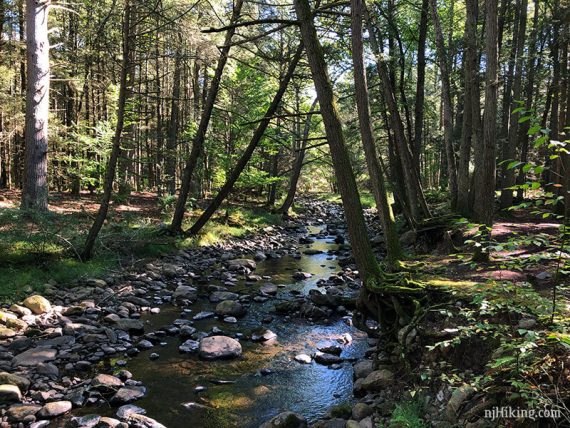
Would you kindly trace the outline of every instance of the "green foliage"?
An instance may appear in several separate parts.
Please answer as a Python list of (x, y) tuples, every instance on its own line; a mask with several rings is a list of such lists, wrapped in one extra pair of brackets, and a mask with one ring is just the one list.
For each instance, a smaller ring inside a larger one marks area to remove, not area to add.
[(396, 405), (390, 420), (390, 426), (395, 426), (403, 428), (427, 428), (429, 425), (422, 419), (423, 410), (423, 406), (419, 399), (415, 399), (402, 402)]

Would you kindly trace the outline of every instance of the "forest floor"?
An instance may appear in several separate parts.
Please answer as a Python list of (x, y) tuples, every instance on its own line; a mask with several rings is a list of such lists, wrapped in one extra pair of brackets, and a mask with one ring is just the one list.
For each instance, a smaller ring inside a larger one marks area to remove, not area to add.
[[(79, 197), (55, 192), (50, 194), (49, 214), (24, 214), (19, 210), (20, 192), (0, 190), (0, 276), (2, 283), (0, 290), (0, 300), (15, 300), (34, 290), (38, 291), (47, 283), (71, 283), (84, 278), (103, 275), (142, 264), (147, 260), (172, 253), (177, 249), (212, 244), (228, 238), (242, 236), (247, 233), (281, 221), (280, 216), (269, 214), (254, 203), (228, 206), (207, 225), (198, 237), (181, 239), (169, 236), (164, 232), (171, 217), (174, 199), (160, 198), (154, 193), (134, 192), (126, 198), (117, 198), (112, 202), (108, 218), (99, 236), (95, 258), (83, 264), (78, 258), (88, 231), (98, 210), (98, 196), (83, 191)], [(197, 205), (186, 217), (184, 227), (188, 226), (202, 211)]]

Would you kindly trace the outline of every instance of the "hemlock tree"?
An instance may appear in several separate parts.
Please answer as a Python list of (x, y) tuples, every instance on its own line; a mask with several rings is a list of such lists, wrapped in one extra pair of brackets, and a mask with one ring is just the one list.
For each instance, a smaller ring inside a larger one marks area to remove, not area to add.
[[(497, 3), (493, 1), (486, 1), (485, 6), (486, 16), (485, 39), (486, 67), (484, 114), (483, 127), (483, 140), (475, 156), (475, 165), (473, 219), (486, 227), (482, 232), (484, 241), (488, 241), (490, 237), (490, 231), (493, 221), (495, 194), (495, 172), (496, 168), (495, 153), (497, 126), (496, 116), (497, 112), (498, 77), (498, 30)], [(489, 261), (489, 250), (478, 246), (474, 256), (475, 261)]]
[(362, 141), (374, 196), (382, 226), (387, 251), (386, 262), (389, 270), (394, 269), (403, 255), (398, 236), (396, 232), (393, 214), (388, 199), (384, 175), (377, 155), (371, 120), (367, 81), (363, 53), (362, 33), (363, 7), (362, 0), (351, 0), (351, 31), (352, 57), (354, 69), (354, 77), (356, 97), (356, 101)]
[(48, 161), (48, 128), (50, 73), (49, 56), (48, 23), (48, 13), (50, 1), (26, 0), (26, 25), (27, 71), (25, 149), (24, 176), (21, 205), (22, 209), (31, 209), (41, 211), (48, 211), (48, 179), (47, 175)]

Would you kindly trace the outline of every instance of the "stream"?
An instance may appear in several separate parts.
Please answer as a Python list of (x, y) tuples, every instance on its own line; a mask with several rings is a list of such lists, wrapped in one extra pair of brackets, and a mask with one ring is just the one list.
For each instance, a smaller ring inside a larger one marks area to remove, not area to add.
[[(180, 337), (165, 335), (162, 343), (128, 360), (126, 367), (118, 367), (116, 363), (122, 358), (107, 360), (106, 365), (108, 370), (126, 369), (148, 389), (148, 395), (133, 404), (146, 409), (146, 415), (170, 428), (185, 427), (256, 427), (284, 410), (295, 411), (313, 421), (323, 416), (331, 406), (352, 401), (352, 361), (362, 357), (368, 347), (365, 334), (352, 327), (350, 317), (332, 316), (329, 320), (317, 324), (307, 319), (275, 314), (274, 305), (280, 301), (297, 298), (318, 287), (317, 282), (340, 270), (336, 255), (339, 246), (323, 227), (310, 226), (307, 231), (314, 242), (299, 246), (300, 253), (310, 250), (299, 259), (289, 255), (276, 259), (268, 259), (258, 262), (255, 274), (271, 279), (252, 283), (241, 279), (228, 290), (241, 294), (257, 295), (260, 286), (268, 282), (279, 286), (277, 295), (264, 302), (253, 301), (246, 314), (235, 324), (229, 324), (215, 317), (193, 322), (193, 326), (201, 332), (220, 334), (238, 338), (251, 336), (251, 332), (261, 327), (267, 328), (276, 334), (276, 338), (261, 343), (242, 339), (243, 354), (241, 358), (229, 361), (202, 361), (195, 355), (179, 353)], [(164, 304), (158, 314), (145, 313), (141, 316), (147, 325), (146, 331), (154, 331), (171, 326), (177, 319), (190, 319), (199, 311), (213, 311), (216, 305), (203, 296), (187, 309)], [(313, 355), (320, 347), (333, 344), (341, 345), (344, 362), (330, 366), (321, 365), (313, 361), (308, 365), (293, 360), (296, 355), (302, 353)], [(96, 413), (113, 417), (116, 408), (102, 408), (84, 407), (74, 415)], [(292, 276), (295, 271), (310, 272), (312, 277), (302, 281), (293, 281)], [(151, 353), (159, 353), (158, 359), (150, 360)], [(221, 285), (212, 280), (211, 285)]]

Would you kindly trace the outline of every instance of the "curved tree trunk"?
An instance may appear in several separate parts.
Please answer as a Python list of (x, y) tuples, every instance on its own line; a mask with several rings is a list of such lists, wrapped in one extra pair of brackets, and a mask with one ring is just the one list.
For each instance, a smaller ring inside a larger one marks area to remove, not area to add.
[(373, 253), (366, 227), (358, 190), (345, 142), (342, 127), (337, 109), (331, 81), (329, 77), (323, 51), (317, 35), (313, 20), (313, 16), (308, 0), (295, 0), (294, 4), (300, 27), (301, 34), (318, 99), (336, 176), (337, 185), (340, 192), (345, 212), (352, 251), (361, 279), (365, 285), (370, 281), (376, 283), (381, 275), (381, 271)]
[(363, 53), (362, 31), (363, 7), (362, 0), (351, 0), (351, 31), (352, 57), (354, 69), (354, 77), (356, 97), (356, 101), (362, 141), (375, 199), (384, 234), (387, 252), (386, 261), (388, 269), (393, 270), (403, 255), (398, 236), (396, 232), (393, 214), (388, 199), (384, 176), (378, 158), (370, 115), (370, 108), (367, 81)]
[(297, 65), (301, 57), (303, 50), (302, 45), (299, 45), (285, 75), (280, 82), (279, 88), (264, 116), (253, 135), (250, 142), (226, 181), (216, 196), (203, 213), (196, 221), (190, 229), (189, 234), (197, 234), (220, 206), (224, 199), (228, 196), (251, 157), (262, 138), (272, 118), (276, 113)]
[[(192, 149), (184, 167), (180, 192), (176, 205), (170, 229), (172, 233), (178, 233), (182, 231), (182, 224), (186, 208), (185, 208), (189, 192), (193, 174), (199, 158), (202, 154), (205, 139), (214, 106), (215, 101), (217, 97), (222, 76), (228, 58), (231, 45), (231, 41), (235, 32), (235, 26), (231, 25), (227, 31), (223, 47), (222, 47), (216, 70), (209, 89), (206, 101), (203, 105), (202, 114), (198, 128), (192, 142)], [(241, 9), (243, 5), (243, 0), (236, 0), (234, 7), (230, 24), (235, 24), (238, 20), (241, 14)]]
[(26, 0), (26, 18), (27, 74), (25, 146), (25, 154), (24, 175), (21, 208), (42, 211), (48, 211), (48, 180), (47, 173), (49, 97), (50, 77), (48, 27), (48, 12), (50, 1)]

